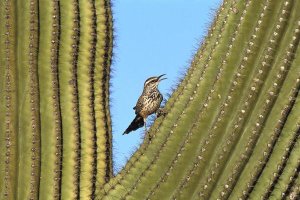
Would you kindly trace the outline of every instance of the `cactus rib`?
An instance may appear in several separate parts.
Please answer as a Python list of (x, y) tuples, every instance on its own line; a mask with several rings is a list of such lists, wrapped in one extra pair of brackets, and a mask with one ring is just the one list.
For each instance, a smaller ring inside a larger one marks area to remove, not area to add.
[(96, 37), (95, 12), (94, 1), (90, 0), (89, 1), (79, 0), (80, 26), (79, 51), (78, 58), (77, 76), (78, 80), (79, 113), (80, 115), (81, 144), (81, 153), (80, 162), (81, 166), (80, 177), (80, 198), (93, 198), (95, 194), (95, 181), (94, 183), (96, 172), (96, 159), (97, 147), (95, 136), (96, 138), (95, 112), (94, 107), (95, 100), (94, 89), (95, 47), (97, 39)]
[(17, 175), (17, 156), (16, 152), (17, 140), (17, 104), (16, 83), (17, 78), (15, 65), (16, 63), (16, 56), (14, 52), (14, 46), (16, 45), (15, 36), (15, 22), (16, 18), (15, 13), (15, 6), (12, 1), (1, 1), (0, 15), (2, 19), (0, 30), (1, 34), (1, 53), (1, 67), (0, 71), (2, 77), (0, 89), (0, 102), (0, 115), (1, 123), (0, 121), (1, 151), (1, 155), (2, 159), (0, 164), (1, 168), (0, 189), (0, 198), (12, 199), (16, 198), (17, 184), (16, 185)]
[(110, 114), (109, 99), (109, 91), (110, 69), (112, 50), (113, 37), (112, 16), (110, 5), (110, 2), (106, 0), (99, 0), (95, 2), (95, 7), (96, 11), (95, 13), (97, 33), (96, 53), (95, 58), (95, 63), (94, 92), (95, 102), (94, 106), (96, 122), (97, 154), (97, 165), (96, 188), (96, 193), (100, 193), (98, 191), (104, 183), (108, 182), (113, 175), (112, 172), (113, 167), (112, 164), (112, 135)]
[(60, 104), (59, 93), (58, 61), (59, 51), (60, 18), (59, 1), (55, 0), (49, 1), (45, 0), (39, 3), (39, 11), (44, 15), (39, 15), (40, 27), (39, 52), (38, 59), (38, 65), (40, 93), (41, 140), (41, 170), (39, 199), (59, 199), (61, 194), (62, 149), (62, 128)]
[(17, 53), (18, 85), (18, 111), (19, 119), (18, 123), (19, 128), (18, 143), (18, 160), (19, 164), (18, 171), (18, 185), (19, 185), (17, 194), (19, 199), (38, 199), (40, 168), (40, 137), (39, 102), (39, 89), (37, 69), (38, 36), (38, 20), (37, 1), (33, 0), (29, 0), (27, 1), (21, 1), (17, 3), (17, 9), (19, 13), (22, 13), (22, 19), (20, 19), (18, 14), (17, 21), (17, 29), (19, 30), (17, 33)]
[(79, 186), (80, 164), (80, 126), (78, 96), (77, 67), (78, 56), (79, 34), (79, 1), (74, 0), (70, 3), (69, 1), (60, 1), (61, 19), (61, 27), (64, 31), (61, 32), (60, 36), (59, 59), (58, 68), (60, 76), (59, 75), (60, 89), (60, 97), (62, 118), (63, 144), (62, 182), (61, 191), (62, 195), (62, 199), (68, 198), (73, 199), (79, 198)]

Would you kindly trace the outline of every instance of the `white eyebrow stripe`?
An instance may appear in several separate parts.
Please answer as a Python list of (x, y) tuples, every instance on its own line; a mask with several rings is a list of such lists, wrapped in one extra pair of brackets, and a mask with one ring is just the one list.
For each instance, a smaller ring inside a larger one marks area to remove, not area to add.
[(145, 85), (152, 81), (156, 79), (156, 77), (151, 77), (147, 79), (144, 84)]

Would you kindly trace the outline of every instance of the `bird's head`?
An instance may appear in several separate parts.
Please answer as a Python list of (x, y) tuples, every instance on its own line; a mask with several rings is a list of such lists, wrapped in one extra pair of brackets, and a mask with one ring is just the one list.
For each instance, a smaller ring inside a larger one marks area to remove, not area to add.
[(163, 75), (148, 78), (145, 82), (144, 84), (144, 88), (149, 88), (153, 89), (157, 88), (157, 87), (160, 82), (161, 81), (166, 79), (168, 78), (162, 77), (166, 75), (165, 74), (161, 74)]

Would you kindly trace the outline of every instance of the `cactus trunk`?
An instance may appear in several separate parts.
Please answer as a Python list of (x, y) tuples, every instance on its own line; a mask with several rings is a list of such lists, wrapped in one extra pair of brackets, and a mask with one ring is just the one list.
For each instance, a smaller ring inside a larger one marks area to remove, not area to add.
[(93, 198), (97, 189), (112, 177), (112, 170), (111, 123), (109, 109), (109, 92), (110, 68), (112, 49), (112, 20), (110, 2), (105, 0), (87, 1), (62, 1), (54, 0), (48, 1), (26, 0), (11, 1), (1, 1), (0, 16), (1, 48), (0, 57), (1, 63), (0, 74), (0, 139), (1, 157), (0, 170), (0, 199), (61, 199)]

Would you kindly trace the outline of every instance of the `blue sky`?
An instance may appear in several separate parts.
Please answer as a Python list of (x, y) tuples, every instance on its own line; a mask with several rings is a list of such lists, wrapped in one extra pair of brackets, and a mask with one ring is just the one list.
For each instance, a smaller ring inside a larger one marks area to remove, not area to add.
[(205, 35), (210, 24), (213, 19), (214, 11), (219, 5), (222, 0), (117, 0), (113, 0), (113, 5), (115, 36), (114, 60), (112, 65), (113, 71), (111, 92), (111, 109), (113, 125), (113, 144), (114, 166), (116, 172), (121, 169), (142, 141), (143, 134), (143, 128), (137, 130), (127, 135), (121, 135), (135, 116), (133, 108), (138, 98), (142, 91), (144, 82), (148, 77), (163, 74), (167, 74), (167, 80), (162, 81), (159, 87), (161, 93), (165, 96), (178, 81), (184, 71), (185, 72), (194, 53), (198, 47), (198, 44)]

